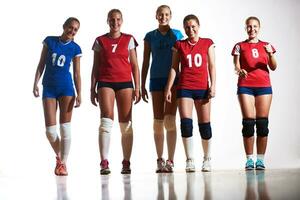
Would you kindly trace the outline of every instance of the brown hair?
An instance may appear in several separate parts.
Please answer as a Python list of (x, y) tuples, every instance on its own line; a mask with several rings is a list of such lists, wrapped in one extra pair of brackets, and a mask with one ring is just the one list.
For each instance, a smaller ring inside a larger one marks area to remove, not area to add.
[(169, 9), (170, 11), (170, 15), (172, 15), (172, 12), (169, 6), (167, 5), (161, 5), (157, 8), (156, 13), (157, 16), (161, 10), (165, 8)]
[(122, 16), (120, 17), (123, 18), (122, 13), (119, 9), (112, 9), (108, 12), (107, 17), (107, 22), (109, 22), (109, 20), (113, 13), (118, 13)]
[(247, 23), (248, 24), (250, 20), (256, 20), (258, 23), (260, 27), (260, 21), (257, 17), (253, 16), (251, 16), (249, 17), (245, 20), (245, 24), (247, 27)]
[(200, 25), (200, 23), (198, 17), (192, 14), (188, 15), (183, 19), (183, 26), (187, 21), (191, 20), (195, 20), (198, 25)]
[(65, 28), (69, 25), (74, 21), (76, 21), (80, 26), (80, 23), (78, 19), (74, 17), (70, 17), (64, 22), (63, 27), (64, 28)]

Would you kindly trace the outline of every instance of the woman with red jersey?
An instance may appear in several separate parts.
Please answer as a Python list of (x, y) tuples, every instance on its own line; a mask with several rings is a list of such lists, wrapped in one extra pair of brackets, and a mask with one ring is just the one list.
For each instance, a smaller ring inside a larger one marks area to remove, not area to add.
[[(107, 22), (110, 28), (110, 32), (96, 38), (93, 46), (94, 56), (93, 68), (91, 78), (91, 101), (93, 105), (97, 106), (96, 100), (99, 103), (101, 119), (99, 130), (99, 145), (101, 161), (100, 165), (101, 167), (100, 174), (109, 174), (110, 172), (108, 160), (108, 155), (110, 140), (110, 136), (114, 118), (114, 100), (116, 99), (120, 129), (122, 136), (123, 161), (122, 162), (123, 167), (121, 173), (124, 174), (131, 174), (130, 161), (133, 140), (132, 119), (132, 103), (134, 99), (137, 104), (140, 100), (140, 87), (139, 70), (136, 52), (137, 43), (132, 35), (126, 34), (120, 31), (123, 20), (121, 11), (117, 9), (113, 9), (109, 11), (107, 18)], [(134, 87), (132, 81), (132, 75), (134, 82)]]
[[(265, 169), (264, 160), (264, 156), (266, 149), (269, 130), (268, 127), (268, 118), (272, 97), (272, 89), (270, 81), (268, 66), (271, 70), (275, 70), (277, 66), (274, 54), (276, 51), (272, 45), (267, 42), (260, 41), (258, 38), (258, 34), (260, 29), (260, 20), (256, 17), (251, 16), (246, 19), (246, 31), (248, 35), (248, 39), (238, 43), (233, 48), (232, 52), (235, 69), (239, 77), (238, 82), (238, 88), (237, 92), (243, 118), (242, 122), (243, 126), (242, 130), (244, 146), (247, 159), (245, 169), (248, 170), (256, 169), (261, 170)], [(256, 140), (257, 152), (257, 157), (255, 165), (254, 164), (253, 151), (255, 126), (256, 124), (256, 130), (257, 136)]]
[(204, 159), (202, 167), (202, 171), (211, 171), (210, 158), (210, 150), (212, 133), (211, 129), (210, 120), (211, 98), (215, 97), (215, 88), (216, 78), (215, 61), (214, 44), (212, 40), (207, 38), (200, 38), (198, 35), (200, 24), (198, 18), (194, 15), (188, 15), (184, 18), (183, 23), (185, 32), (188, 38), (184, 40), (176, 42), (173, 49), (172, 66), (170, 71), (167, 85), (165, 91), (165, 97), (166, 101), (171, 102), (172, 97), (171, 88), (177, 72), (179, 68), (179, 63), (181, 64), (179, 76), (179, 82), (177, 86), (177, 98), (181, 122), (181, 133), (185, 150), (186, 158), (186, 172), (195, 172), (195, 168), (193, 158), (193, 143), (192, 139), (193, 131), (193, 124), (192, 115), (193, 105), (194, 103), (197, 113), (199, 130), (202, 140), (202, 145), (204, 153)]

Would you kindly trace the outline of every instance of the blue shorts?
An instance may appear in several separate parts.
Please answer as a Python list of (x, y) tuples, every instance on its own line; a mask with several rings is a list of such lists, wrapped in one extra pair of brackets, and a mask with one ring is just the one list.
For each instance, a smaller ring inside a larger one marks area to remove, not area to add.
[(177, 96), (177, 98), (192, 98), (194, 100), (204, 99), (208, 99), (208, 90), (194, 90), (182, 89), (178, 89), (176, 94)]
[[(152, 78), (154, 79), (150, 79), (150, 81), (149, 88), (150, 92), (157, 91), (164, 91), (167, 84), (168, 78)], [(177, 76), (174, 81), (173, 86), (178, 84), (178, 80)]]
[(75, 92), (73, 87), (69, 86), (68, 87), (64, 86), (43, 86), (43, 91), (42, 98), (53, 98), (57, 99), (63, 96), (75, 96)]
[(98, 81), (97, 84), (97, 91), (99, 88), (106, 87), (113, 89), (115, 91), (117, 91), (123, 89), (129, 88), (133, 88), (133, 83), (131, 82), (108, 82)]
[(272, 94), (272, 87), (238, 87), (237, 92), (238, 96), (240, 94), (246, 94), (256, 96), (264, 95), (268, 94)]

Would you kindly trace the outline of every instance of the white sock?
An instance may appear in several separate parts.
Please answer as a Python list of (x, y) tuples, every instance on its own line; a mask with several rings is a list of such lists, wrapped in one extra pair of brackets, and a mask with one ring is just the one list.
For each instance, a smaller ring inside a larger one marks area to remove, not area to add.
[(246, 155), (247, 160), (252, 159), (253, 161), (253, 154), (248, 154), (250, 155)]
[(113, 124), (113, 120), (109, 118), (101, 118), (101, 120), (99, 130), (99, 147), (101, 160), (107, 159), (108, 157), (110, 142), (110, 137), (111, 131)]
[(257, 154), (257, 159), (259, 159), (263, 161), (264, 159), (264, 154)]
[(211, 139), (207, 140), (203, 140), (202, 138), (202, 146), (204, 154), (204, 160), (208, 159), (209, 157), (210, 159), (211, 145)]
[(71, 143), (71, 123), (69, 122), (66, 123), (60, 124), (60, 128), (61, 142), (61, 146), (60, 144), (61, 150), (61, 159), (64, 164), (67, 160), (69, 154)]
[(185, 151), (186, 157), (188, 159), (193, 159), (193, 139), (192, 137), (188, 137), (188, 138), (183, 137), (182, 139)]

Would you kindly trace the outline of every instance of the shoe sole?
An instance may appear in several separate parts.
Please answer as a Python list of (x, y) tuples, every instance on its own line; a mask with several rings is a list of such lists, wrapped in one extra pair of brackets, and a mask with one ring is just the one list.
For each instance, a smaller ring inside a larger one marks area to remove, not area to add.
[(107, 175), (111, 173), (110, 171), (100, 171), (100, 174), (103, 175)]

